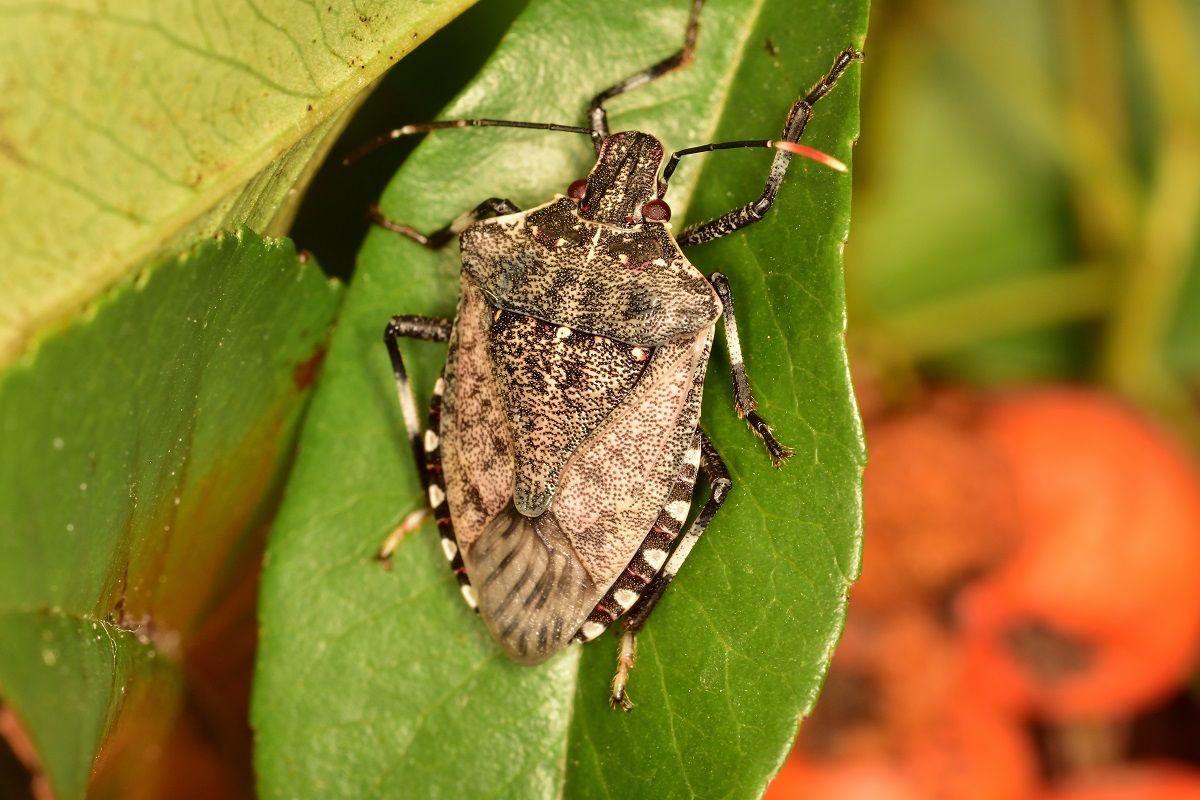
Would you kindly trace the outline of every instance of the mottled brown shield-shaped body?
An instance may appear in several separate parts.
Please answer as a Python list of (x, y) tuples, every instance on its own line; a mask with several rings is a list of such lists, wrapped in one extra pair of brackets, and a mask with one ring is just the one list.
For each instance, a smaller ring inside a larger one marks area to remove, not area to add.
[(562, 197), (537, 208), (476, 223), (463, 232), (461, 296), (445, 371), (439, 431), (441, 479), (457, 545), (480, 612), (493, 635), (516, 661), (538, 663), (569, 642), (638, 552), (666, 503), (698, 425), (703, 378), (721, 303), (708, 281), (682, 255), (665, 224), (647, 222), (624, 226), (584, 218), (578, 202)]

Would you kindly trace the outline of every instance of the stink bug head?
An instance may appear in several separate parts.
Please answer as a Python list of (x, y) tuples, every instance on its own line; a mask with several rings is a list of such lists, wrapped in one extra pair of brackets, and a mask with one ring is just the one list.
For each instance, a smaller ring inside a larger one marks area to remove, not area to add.
[(664, 148), (658, 139), (648, 134), (635, 131), (626, 131), (613, 134), (604, 139), (595, 164), (589, 173), (586, 190), (580, 203), (579, 214), (581, 218), (617, 226), (630, 227), (642, 222), (642, 206), (656, 197), (657, 178), (664, 154)]

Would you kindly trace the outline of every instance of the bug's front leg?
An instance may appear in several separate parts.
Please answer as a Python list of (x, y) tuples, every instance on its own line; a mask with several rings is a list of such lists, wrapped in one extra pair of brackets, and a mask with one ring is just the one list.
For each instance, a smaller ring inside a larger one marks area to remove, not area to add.
[(698, 428), (694, 438), (700, 449), (699, 471), (710, 485), (710, 495), (696, 518), (679, 540), (668, 559), (643, 592), (638, 601), (625, 616), (618, 658), (618, 664), (611, 688), (610, 705), (629, 711), (633, 706), (626, 690), (630, 672), (636, 656), (635, 634), (643, 627), (667, 588), (725, 500), (732, 484), (728, 470), (709, 438)]
[(681, 49), (659, 62), (626, 78), (596, 95), (589, 104), (588, 116), (596, 151), (599, 152), (604, 139), (610, 135), (604, 102), (616, 96), (653, 80), (681, 67), (688, 65), (692, 61), (699, 30), (699, 17), (704, 0), (693, 0), (685, 32), (684, 43)]
[(725, 335), (730, 361), (736, 413), (746, 420), (751, 428), (763, 441), (769, 452), (774, 466), (779, 468), (794, 452), (776, 440), (769, 425), (756, 411), (757, 403), (752, 393), (743, 359), (732, 298), (727, 277), (720, 273), (714, 273), (710, 280), (724, 307), (723, 318)]
[[(413, 338), (425, 341), (444, 342), (449, 339), (453, 324), (451, 320), (418, 316), (394, 316), (384, 330), (384, 341), (390, 358), (406, 431), (424, 490), (428, 493), (429, 481), (421, 423), (413, 393), (398, 345), (398, 338)], [(423, 522), (425, 511), (424, 507), (418, 512), (408, 515), (380, 546), (377, 557), (386, 563), (404, 536)]]
[(461, 215), (447, 225), (429, 234), (424, 234), (407, 225), (392, 220), (383, 215), (377, 205), (372, 205), (367, 214), (371, 222), (393, 232), (405, 236), (430, 249), (441, 249), (472, 224), (488, 217), (517, 213), (521, 210), (508, 199), (492, 197), (485, 200), (475, 208)]
[[(774, 157), (763, 191), (758, 199), (719, 217), (684, 230), (676, 239), (682, 248), (716, 239), (741, 229), (762, 219), (772, 205), (785, 176), (792, 154), (785, 150), (779, 150)], [(798, 100), (790, 110), (786, 120), (782, 140), (790, 142), (798, 142), (812, 115), (813, 106), (831, 90), (839, 78), (854, 61), (863, 59), (862, 52), (848, 48), (837, 56), (830, 70), (808, 94)]]

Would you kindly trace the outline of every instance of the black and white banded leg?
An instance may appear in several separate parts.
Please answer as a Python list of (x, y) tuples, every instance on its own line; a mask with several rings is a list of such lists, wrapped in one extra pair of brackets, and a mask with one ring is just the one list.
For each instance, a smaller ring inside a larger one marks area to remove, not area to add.
[[(774, 157), (763, 192), (758, 199), (712, 220), (690, 227), (679, 234), (677, 241), (681, 247), (696, 245), (716, 239), (741, 229), (762, 219), (773, 204), (794, 153), (779, 148)], [(798, 142), (812, 115), (813, 106), (830, 91), (852, 62), (862, 59), (862, 52), (848, 48), (838, 55), (829, 71), (808, 94), (798, 100), (789, 111), (781, 140), (788, 142)], [(702, 152), (708, 145), (695, 148), (689, 148), (689, 152)], [(760, 146), (753, 143), (745, 143), (751, 146)], [(673, 159), (685, 152), (681, 151)], [(674, 168), (669, 165), (668, 171)]]
[(774, 467), (780, 467), (794, 452), (776, 441), (769, 425), (756, 411), (757, 403), (752, 393), (743, 359), (733, 303), (728, 280), (722, 273), (714, 273), (709, 280), (724, 306), (723, 319), (725, 336), (730, 362), (736, 411), (739, 417), (746, 419), (752, 430), (762, 439), (770, 454)]
[[(431, 485), (426, 463), (426, 441), (432, 431), (423, 433), (414, 396), (398, 345), (398, 339), (402, 337), (435, 342), (444, 342), (449, 340), (453, 322), (449, 320), (419, 316), (394, 316), (384, 330), (384, 340), (390, 358), (406, 431), (424, 491), (429, 494)], [(405, 534), (419, 525), (424, 516), (424, 509), (407, 516), (385, 541), (378, 551), (377, 557), (386, 563)], [(436, 503), (430, 505), (436, 509)]]
[(619, 651), (617, 668), (612, 684), (610, 704), (628, 711), (633, 707), (626, 690), (629, 674), (636, 656), (635, 634), (643, 627), (667, 588), (725, 500), (732, 483), (727, 467), (706, 435), (697, 428), (697, 435), (700, 441), (700, 459), (699, 470), (709, 484), (711, 494), (696, 518), (680, 538), (661, 568), (643, 591), (637, 602), (625, 616)]
[(599, 152), (604, 138), (609, 135), (606, 111), (603, 106), (604, 102), (618, 95), (649, 82), (691, 62), (699, 30), (699, 16), (704, 0), (693, 0), (688, 22), (686, 26), (684, 44), (680, 50), (653, 65), (630, 76), (597, 94), (589, 104), (588, 117), (595, 149)]
[(424, 234), (407, 225), (393, 221), (383, 215), (377, 205), (372, 205), (367, 212), (371, 222), (390, 231), (400, 234), (430, 249), (440, 249), (453, 240), (464, 230), (472, 224), (488, 217), (517, 213), (521, 210), (508, 199), (492, 197), (485, 200), (475, 208), (461, 215), (447, 225), (429, 234)]

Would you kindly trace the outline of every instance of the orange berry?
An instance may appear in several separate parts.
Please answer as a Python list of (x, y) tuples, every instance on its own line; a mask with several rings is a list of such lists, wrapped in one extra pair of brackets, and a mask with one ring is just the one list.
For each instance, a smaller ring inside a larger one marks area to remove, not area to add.
[(818, 762), (794, 756), (788, 760), (767, 789), (763, 800), (823, 800), (827, 798), (841, 800), (923, 800), (917, 789), (896, 766), (881, 759), (873, 759)]
[(1030, 707), (1053, 719), (1128, 714), (1178, 687), (1192, 670), (1200, 638), (1200, 480), (1195, 467), (1163, 432), (1115, 401), (1090, 390), (1048, 389), (1009, 396), (997, 401), (984, 416), (984, 429), (1010, 466), (1022, 534), (1019, 547), (1003, 566), (965, 591), (958, 608), (964, 628), (969, 667), (1004, 705)]
[(906, 603), (940, 603), (943, 596), (999, 559), (1015, 538), (1012, 494), (1005, 466), (989, 441), (979, 433), (970, 400), (953, 406), (935, 401), (923, 409), (891, 417), (869, 425), (866, 432), (870, 456), (864, 479), (865, 531), (863, 573), (852, 593), (852, 607), (885, 610)]
[(812, 717), (802, 725), (794, 758), (804, 769), (791, 765), (782, 781), (793, 787), (795, 797), (948, 797), (981, 800), (1017, 800), (1028, 797), (1037, 785), (1036, 756), (1018, 722), (987, 707), (975, 707), (971, 686), (964, 684), (959, 647), (952, 635), (925, 611), (906, 606), (886, 616), (851, 611), (841, 648), (836, 652), (824, 690)]

